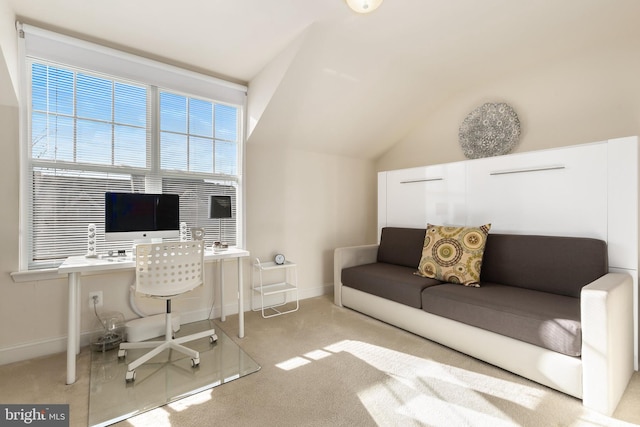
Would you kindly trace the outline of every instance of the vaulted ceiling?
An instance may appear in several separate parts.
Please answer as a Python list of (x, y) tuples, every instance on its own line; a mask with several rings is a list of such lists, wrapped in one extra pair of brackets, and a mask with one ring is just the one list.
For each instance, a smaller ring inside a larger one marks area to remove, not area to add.
[(371, 158), (381, 155), (449, 97), (466, 89), (584, 50), (602, 48), (639, 37), (640, 0), (387, 0), (373, 13), (364, 16), (354, 13), (340, 0), (111, 0), (107, 2), (79, 0), (7, 0), (20, 20), (209, 74), (250, 85), (249, 97), (258, 100), (251, 121), (248, 143), (273, 144), (331, 154)]

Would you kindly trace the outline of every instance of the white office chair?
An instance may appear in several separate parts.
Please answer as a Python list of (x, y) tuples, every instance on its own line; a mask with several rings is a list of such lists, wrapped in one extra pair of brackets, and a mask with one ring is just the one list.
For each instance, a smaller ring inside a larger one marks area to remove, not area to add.
[(136, 248), (136, 292), (152, 297), (166, 299), (165, 341), (126, 342), (119, 345), (118, 358), (124, 358), (128, 349), (152, 348), (154, 349), (127, 365), (126, 382), (134, 381), (136, 376), (135, 369), (166, 349), (176, 350), (191, 357), (191, 366), (196, 368), (200, 364), (199, 352), (186, 347), (180, 344), (207, 337), (213, 344), (217, 339), (215, 330), (211, 329), (195, 334), (178, 338), (173, 338), (171, 311), (171, 298), (190, 291), (204, 283), (204, 244), (202, 240), (192, 241), (151, 244), (139, 244)]

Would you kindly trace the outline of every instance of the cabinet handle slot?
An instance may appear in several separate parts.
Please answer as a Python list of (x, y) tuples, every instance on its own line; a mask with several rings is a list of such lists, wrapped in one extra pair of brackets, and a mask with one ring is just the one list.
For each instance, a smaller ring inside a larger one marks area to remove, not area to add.
[(403, 184), (418, 183), (422, 182), (441, 181), (445, 179), (441, 177), (437, 178), (430, 178), (411, 180), (402, 181), (399, 183)]
[(556, 165), (552, 166), (546, 166), (530, 168), (520, 169), (503, 170), (490, 172), (489, 174), (493, 176), (496, 175), (501, 175), (521, 173), (536, 172), (543, 171), (556, 170), (565, 169), (565, 165)]

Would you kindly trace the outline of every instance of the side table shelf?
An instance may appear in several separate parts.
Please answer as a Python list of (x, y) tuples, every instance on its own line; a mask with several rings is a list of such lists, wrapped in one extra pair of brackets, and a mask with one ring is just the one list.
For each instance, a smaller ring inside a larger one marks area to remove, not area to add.
[[(287, 261), (283, 264), (277, 264), (274, 262), (261, 262), (257, 257), (252, 267), (252, 275), (251, 284), (252, 288), (251, 303), (252, 311), (261, 311), (262, 317), (267, 318), (298, 311), (299, 306), (297, 276), (297, 266), (294, 262)], [(282, 298), (275, 302), (265, 302), (265, 297), (273, 296), (279, 294)], [(278, 308), (290, 303), (292, 305), (295, 300), (295, 307), (282, 311)], [(282, 279), (285, 281), (272, 282), (274, 275), (279, 275), (278, 280)], [(270, 314), (265, 314), (266, 310), (274, 312)], [(259, 298), (259, 306), (256, 302)]]

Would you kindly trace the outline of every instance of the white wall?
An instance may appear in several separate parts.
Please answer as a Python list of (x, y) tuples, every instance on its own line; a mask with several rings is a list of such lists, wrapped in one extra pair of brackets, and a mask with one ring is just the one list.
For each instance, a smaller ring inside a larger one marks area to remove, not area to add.
[(6, 0), (0, 0), (0, 105), (4, 105), (17, 106), (17, 76), (18, 72), (17, 63), (17, 43), (15, 27), (15, 17), (13, 11), (9, 6)]
[(309, 297), (331, 292), (333, 285), (333, 251), (336, 247), (360, 244), (364, 241), (375, 242), (376, 214), (376, 175), (371, 161), (293, 150), (284, 147), (252, 141), (247, 148), (247, 224), (248, 247), (254, 257), (270, 260), (278, 251), (298, 264), (298, 276), (301, 297)]
[(13, 282), (9, 274), (18, 269), (18, 243), (19, 231), (17, 226), (19, 217), (18, 202), (19, 155), (18, 146), (18, 107), (14, 79), (17, 74), (17, 40), (15, 30), (13, 26), (14, 16), (5, 0), (0, 0), (0, 148), (2, 152), (0, 159), (0, 183), (3, 202), (0, 206), (0, 234), (2, 245), (0, 252), (0, 322), (7, 327), (0, 328), (0, 349), (10, 342), (19, 343), (29, 340), (34, 336), (36, 312), (32, 312), (34, 319), (29, 319), (22, 336), (18, 335), (15, 328), (9, 327), (23, 319), (21, 312), (27, 304), (34, 304), (35, 286), (23, 287)]
[(378, 159), (377, 167), (379, 171), (464, 160), (458, 141), (459, 126), (469, 112), (486, 102), (506, 102), (514, 108), (520, 119), (522, 132), (520, 142), (512, 152), (522, 152), (583, 143), (640, 134), (640, 40), (627, 40), (605, 49), (583, 51), (552, 63), (542, 64), (525, 72), (512, 75), (454, 94), (435, 111), (426, 116), (424, 122)]

